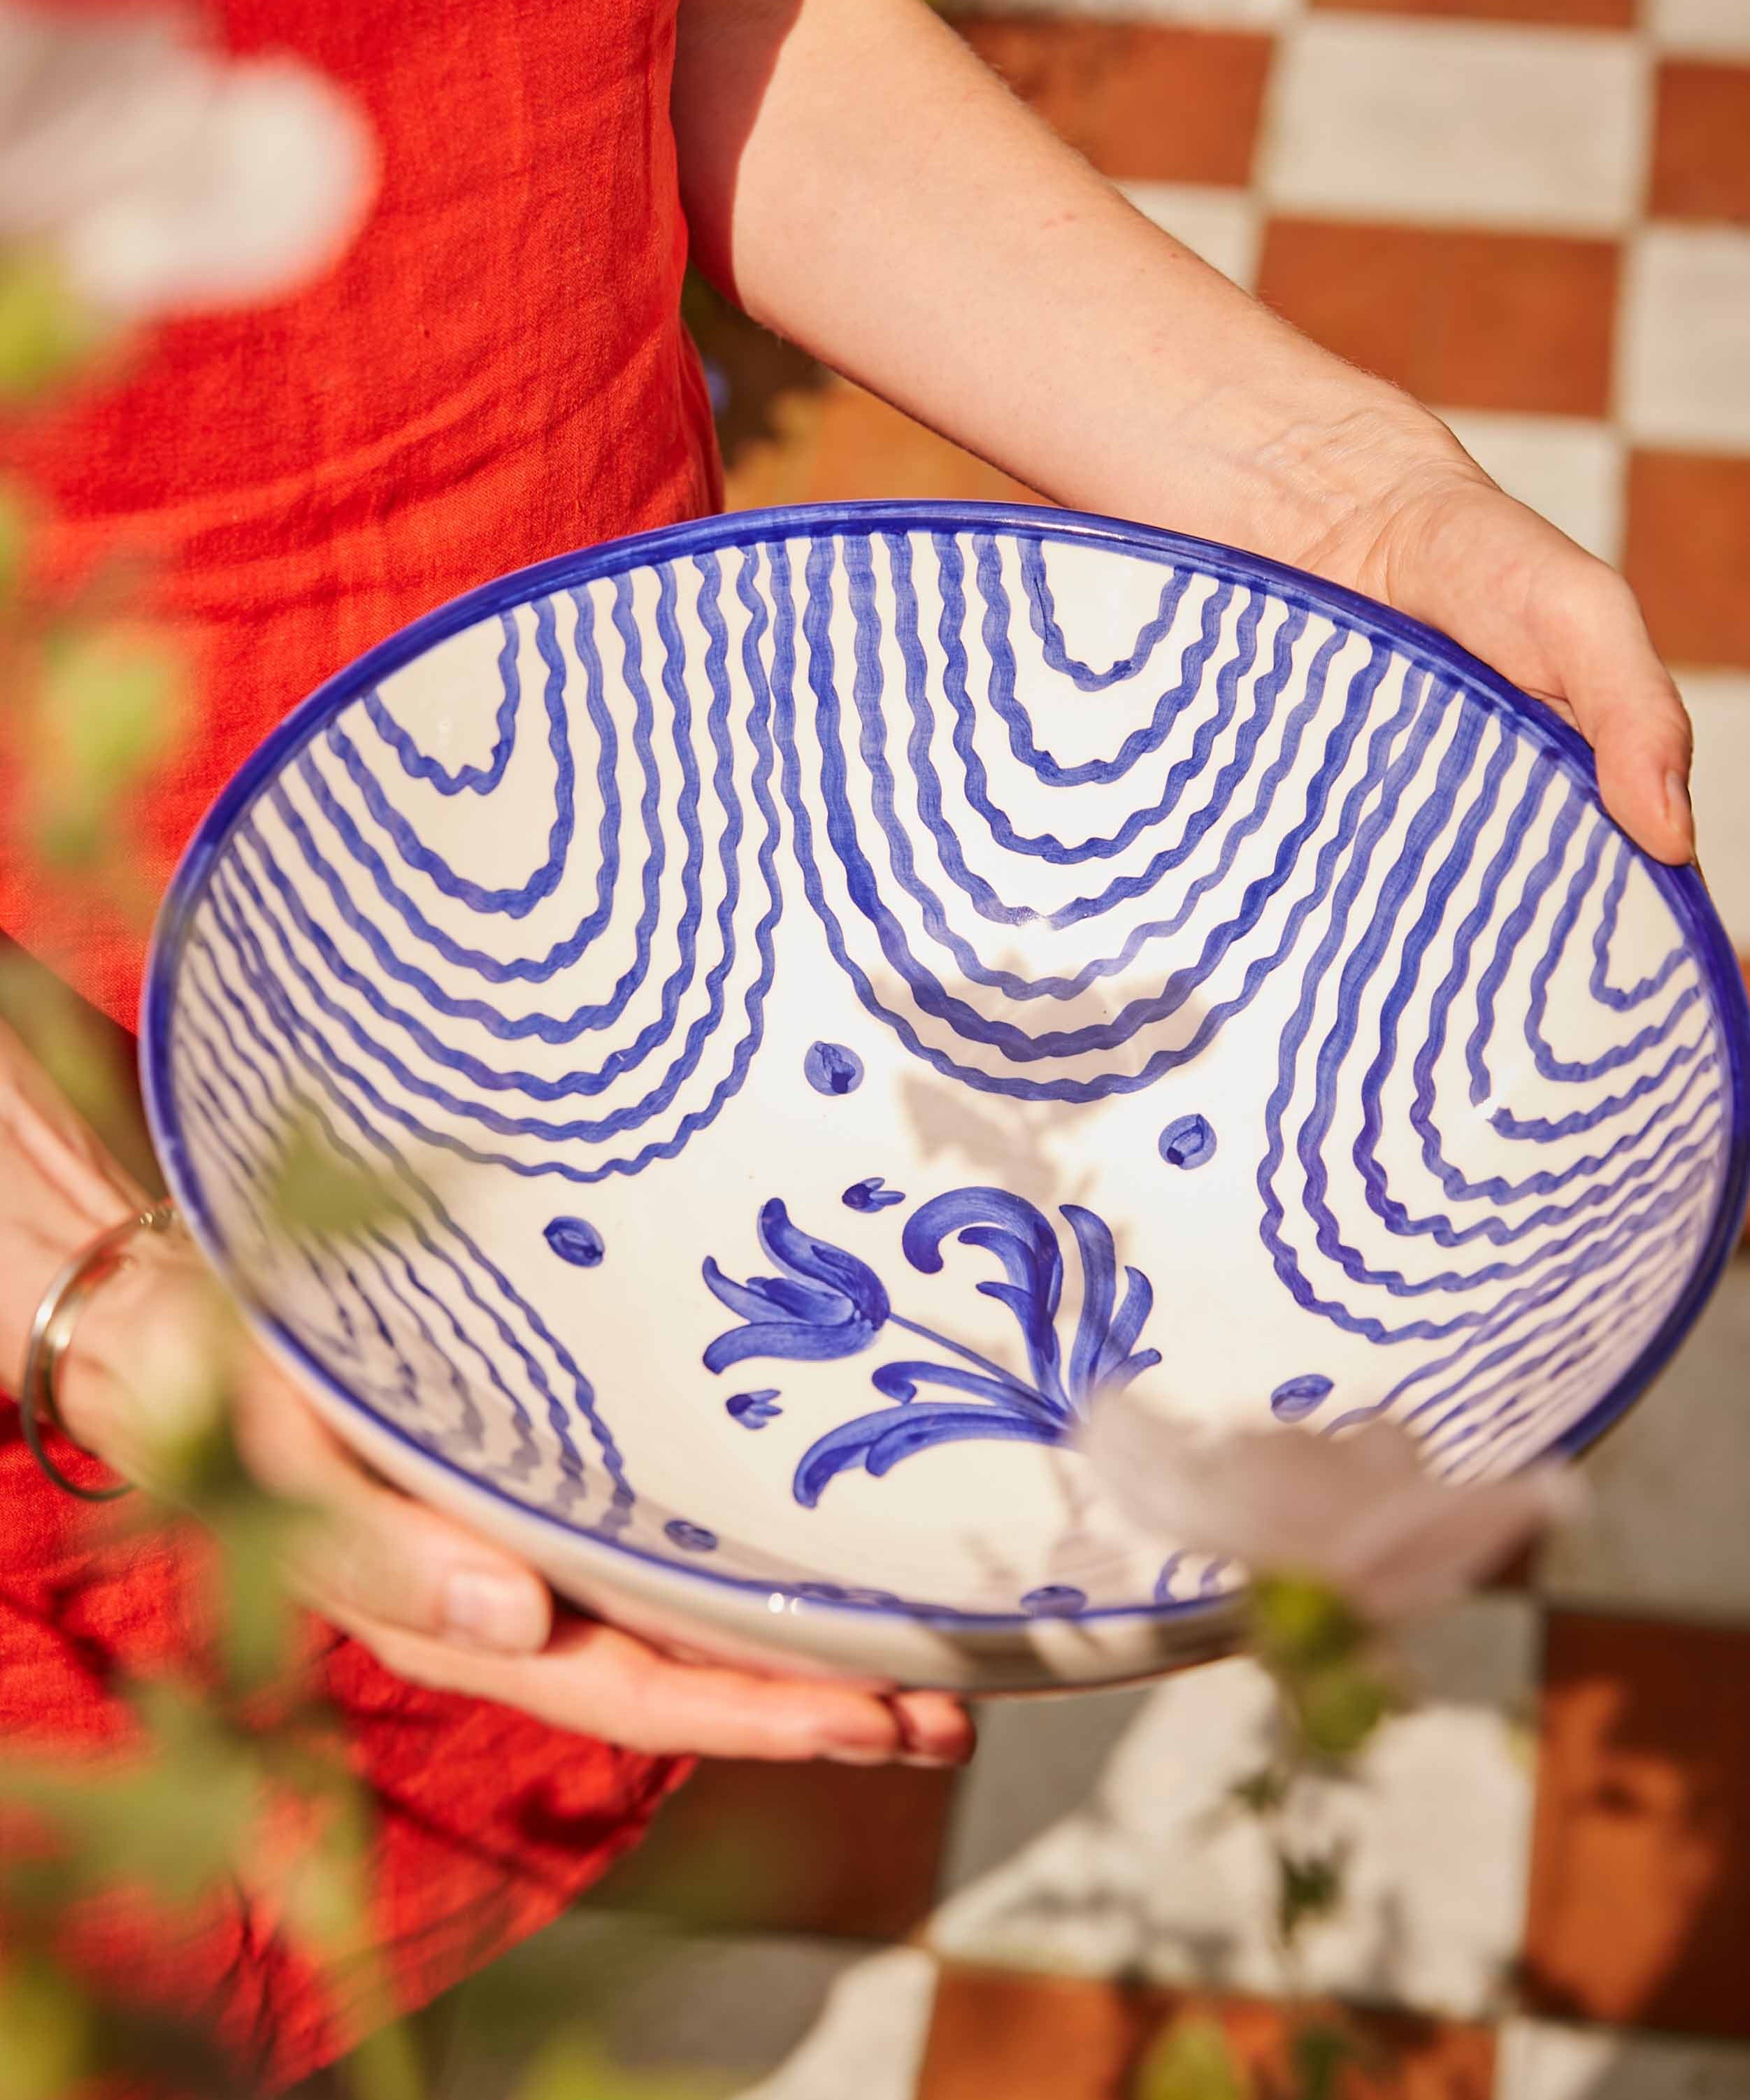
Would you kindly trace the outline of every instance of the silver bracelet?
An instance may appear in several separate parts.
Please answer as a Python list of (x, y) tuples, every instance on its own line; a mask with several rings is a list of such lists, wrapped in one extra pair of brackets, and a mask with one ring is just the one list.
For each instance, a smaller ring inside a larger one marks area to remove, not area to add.
[(105, 1280), (131, 1264), (130, 1245), (140, 1233), (165, 1233), (177, 1222), (174, 1205), (168, 1200), (123, 1221), (93, 1239), (61, 1268), (49, 1286), (33, 1317), (19, 1392), (20, 1425), (27, 1447), (41, 1470), (63, 1491), (86, 1501), (104, 1502), (129, 1493), (129, 1484), (100, 1489), (82, 1485), (70, 1479), (46, 1453), (43, 1440), (44, 1423), (67, 1437), (58, 1400), (58, 1374), (77, 1318), (89, 1297)]

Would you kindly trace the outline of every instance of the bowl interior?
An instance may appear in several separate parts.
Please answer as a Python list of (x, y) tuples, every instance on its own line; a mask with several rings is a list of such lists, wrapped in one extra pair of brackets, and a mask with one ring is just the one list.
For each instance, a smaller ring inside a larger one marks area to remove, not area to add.
[[(1004, 1618), (1196, 1604), (1234, 1579), (1207, 1559), (1136, 1546), (1110, 1523), (1068, 1433), (1122, 1385), (1236, 1423), (1400, 1419), (1451, 1474), (1494, 1474), (1597, 1432), (1673, 1348), (1718, 1270), (1743, 1203), (1743, 992), (1698, 882), (1643, 859), (1601, 812), (1585, 754), (1566, 730), (1434, 636), (1307, 579), (1197, 544), (1049, 512), (862, 508), (720, 520), (545, 565), (458, 602), (382, 646), (308, 702), (233, 784), (183, 868), (160, 929), (147, 1015), (148, 1092), (174, 1188), (197, 1229), (342, 1418), (386, 1429), (412, 1466), (467, 1488), (484, 1523), (518, 1509), (605, 1567), (624, 1555), (752, 1589)], [(266, 1201), (289, 1117), (393, 1190), (399, 1215), (348, 1239), (280, 1229)]]

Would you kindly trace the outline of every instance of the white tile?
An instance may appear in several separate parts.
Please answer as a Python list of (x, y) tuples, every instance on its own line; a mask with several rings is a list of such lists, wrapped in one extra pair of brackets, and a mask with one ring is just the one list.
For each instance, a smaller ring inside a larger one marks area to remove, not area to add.
[(951, 15), (998, 15), (1084, 18), (1214, 29), (1262, 30), (1276, 28), (1303, 12), (1307, 0), (946, 0), (944, 11)]
[(1657, 44), (1668, 51), (1704, 56), (1750, 57), (1750, 6), (1743, 0), (1643, 0), (1646, 24)]
[(1135, 181), (1119, 185), (1131, 201), (1144, 214), (1236, 283), (1250, 290), (1255, 285), (1263, 214), (1254, 196), (1249, 191), (1213, 186)]
[(1750, 1615), (1750, 1528), (1743, 1521), (1745, 1481), (1750, 1479), (1750, 1410), (1744, 1400), (1745, 1366), (1750, 1363), (1750, 1262), (1735, 1260), (1676, 1361), (1609, 1436), (1578, 1462), (1591, 1494), (1589, 1510), (1547, 1547), (1538, 1574), (1538, 1589), (1559, 1601), (1594, 1607), (1651, 1609), (1675, 1617)]
[(1599, 2028), (1580, 2029), (1517, 2019), (1505, 2023), (1499, 2043), (1494, 2100), (1750, 2100), (1750, 2046), (1664, 2037)]
[[(1232, 1806), (1232, 1789), (1264, 1762), (1269, 1701), (1266, 1683), (1250, 1662), (1238, 1659), (1189, 1671), (1151, 1692), (1088, 1797), (1007, 1861), (949, 1896), (931, 1925), (930, 1944), (944, 1955), (1073, 1974), (1140, 1974), (1161, 1981), (1269, 1992), (1282, 1983), (1271, 1927), (1272, 1867), (1261, 1833)], [(1304, 1952), (1310, 1987), (1464, 2017), (1485, 2015), (1499, 2005), (1523, 1929), (1532, 1785), (1524, 1713), (1533, 1695), (1536, 1605), (1526, 1598), (1500, 1597), (1466, 1606), (1461, 1624), (1422, 1636), (1413, 1661), (1430, 1693), (1427, 1705), (1386, 1726), (1369, 1758), (1364, 1786), (1323, 1789), (1314, 1810), (1321, 1828), (1352, 1842), (1349, 1891), (1342, 1913), (1307, 1932)]]
[(1629, 245), (1619, 358), (1619, 417), (1631, 439), (1644, 444), (1725, 451), (1750, 451), (1750, 232), (1729, 227), (1656, 223), (1645, 227)]
[(1504, 489), (1549, 518), (1582, 545), (1614, 564), (1620, 558), (1622, 536), (1625, 448), (1620, 435), (1609, 425), (1585, 419), (1442, 408), (1438, 412), (1479, 464)]
[(1696, 811), (1699, 859), (1715, 907), (1740, 954), (1750, 955), (1750, 831), (1743, 821), (1747, 797), (1750, 797), (1750, 672), (1680, 671), (1675, 674), (1695, 727), (1695, 753), (1690, 786)]
[(1265, 126), (1263, 186), (1275, 205), (1295, 210), (1419, 223), (1608, 232), (1626, 227), (1639, 212), (1651, 106), (1646, 51), (1630, 35), (1331, 14), (1311, 14), (1285, 33)]

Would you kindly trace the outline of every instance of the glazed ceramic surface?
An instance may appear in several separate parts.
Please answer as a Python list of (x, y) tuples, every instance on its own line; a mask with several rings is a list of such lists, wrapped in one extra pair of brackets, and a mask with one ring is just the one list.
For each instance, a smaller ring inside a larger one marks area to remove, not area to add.
[[(143, 1050), (150, 1107), (174, 1193), (332, 1421), (395, 1479), (526, 1551), (573, 1597), (694, 1647), (937, 1683), (1010, 1687), (1128, 1676), (1202, 1652), (1222, 1633), (1236, 1571), (1120, 1533), (1066, 1435), (1122, 1388), (1232, 1423), (1404, 1422), (1443, 1471), (1488, 1475), (1586, 1441), (1633, 1397), (1690, 1321), (1729, 1249), (1743, 1202), (1743, 992), (1698, 881), (1644, 860), (1601, 812), (1585, 750), (1563, 726), (1438, 638), (1327, 585), (1198, 543), (1051, 511), (871, 505), (728, 518), (597, 549), (501, 580), (398, 635), (312, 697), (221, 800), (177, 879), (154, 951)], [(276, 1236), (262, 1194), (289, 1111), (393, 1183), (406, 1222), (341, 1246)]]

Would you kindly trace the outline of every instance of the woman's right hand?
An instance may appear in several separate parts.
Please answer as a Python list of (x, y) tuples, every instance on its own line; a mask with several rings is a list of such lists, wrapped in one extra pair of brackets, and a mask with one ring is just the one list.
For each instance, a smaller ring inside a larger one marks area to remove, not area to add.
[[(266, 1352), (251, 1343), (232, 1400), (236, 1440), (244, 1462), (262, 1487), (315, 1510), (319, 1520), (288, 1573), (294, 1591), (320, 1616), (364, 1643), (393, 1673), (417, 1683), (516, 1706), (556, 1727), (597, 1736), (638, 1750), (785, 1760), (824, 1758), (851, 1763), (959, 1764), (972, 1753), (973, 1727), (960, 1702), (946, 1695), (780, 1677), (679, 1660), (630, 1633), (558, 1604), (539, 1574), (500, 1546), (388, 1485), (350, 1454)], [(62, 1368), (61, 1405), (69, 1435), (129, 1477), (150, 1477), (153, 1446), (175, 1427), (161, 1413), (199, 1374), (199, 1336), (210, 1330), (210, 1282), (199, 1252), (180, 1233), (139, 1242), (136, 1260), (91, 1295)]]

